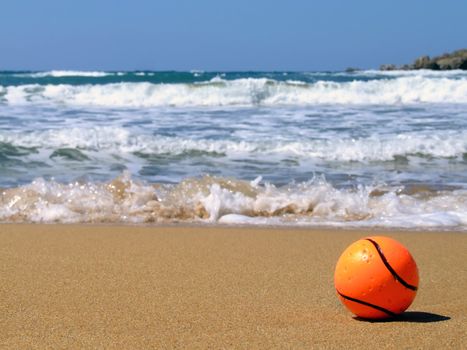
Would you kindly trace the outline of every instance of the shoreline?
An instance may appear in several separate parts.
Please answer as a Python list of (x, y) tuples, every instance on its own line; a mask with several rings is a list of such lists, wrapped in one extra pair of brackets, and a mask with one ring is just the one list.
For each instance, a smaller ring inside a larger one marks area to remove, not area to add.
[(409, 249), (417, 262), (421, 277), (420, 288), (413, 304), (400, 319), (389, 322), (369, 322), (356, 319), (341, 305), (335, 293), (333, 279), (335, 263), (345, 247), (365, 235), (389, 234), (382, 230), (330, 230), (303, 228), (258, 228), (206, 226), (162, 226), (1, 224), (0, 232), (0, 347), (11, 348), (108, 348), (310, 348), (367, 347), (392, 348), (402, 344), (406, 347), (461, 347), (466, 333), (467, 304), (462, 298), (467, 285), (465, 278), (465, 252), (467, 248), (467, 236), (458, 232), (431, 232), (391, 231), (391, 236), (400, 241)]
[(448, 226), (416, 227), (367, 226), (337, 225), (333, 226), (329, 225), (310, 225), (274, 224), (228, 223), (216, 222), (188, 221), (182, 222), (137, 222), (133, 223), (129, 222), (31, 222), (0, 222), (0, 227), (5, 226), (35, 226), (94, 227), (98, 228), (103, 227), (149, 228), (159, 229), (170, 228), (187, 228), (230, 229), (261, 230), (313, 231), (334, 232), (353, 232), (357, 231), (366, 232), (380, 232), (385, 233), (389, 232), (400, 233), (456, 233), (463, 234), (467, 233), (467, 226), (453, 227)]

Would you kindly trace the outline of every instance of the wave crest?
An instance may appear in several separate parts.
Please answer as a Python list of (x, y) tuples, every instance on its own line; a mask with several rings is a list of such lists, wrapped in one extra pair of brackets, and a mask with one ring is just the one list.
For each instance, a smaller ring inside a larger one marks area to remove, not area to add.
[(407, 76), (393, 79), (385, 79), (365, 81), (340, 82), (320, 81), (313, 83), (299, 83), (292, 81), (285, 82), (262, 78), (249, 78), (230, 80), (216, 78), (208, 82), (189, 84), (153, 84), (148, 82), (93, 85), (24, 85), (3, 87), (0, 96), (3, 103), (14, 104), (43, 103), (54, 103), (58, 104), (115, 107), (204, 106), (242, 106), (263, 105), (267, 106), (282, 105), (345, 104), (401, 104), (424, 103), (467, 103), (467, 78), (454, 79), (445, 77)]
[[(100, 71), (85, 71), (63, 70), (53, 70), (51, 71), (38, 72), (30, 73), (18, 73), (13, 76), (20, 77), (37, 78), (52, 77), (56, 78), (69, 77), (105, 77), (110, 75), (119, 74), (115, 73)], [(119, 73), (122, 74), (124, 73)]]

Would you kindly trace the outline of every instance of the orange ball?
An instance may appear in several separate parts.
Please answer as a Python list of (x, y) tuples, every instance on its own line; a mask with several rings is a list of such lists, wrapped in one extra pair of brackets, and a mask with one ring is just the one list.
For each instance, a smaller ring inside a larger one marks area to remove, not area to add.
[(415, 261), (409, 252), (402, 244), (391, 238), (380, 236), (375, 236), (362, 239), (350, 245), (343, 253), (338, 260), (335, 271), (335, 287), (340, 300), (351, 312), (360, 317), (370, 319), (382, 319), (395, 316), (405, 311), (410, 305), (414, 299), (417, 291), (419, 280), (418, 271)]

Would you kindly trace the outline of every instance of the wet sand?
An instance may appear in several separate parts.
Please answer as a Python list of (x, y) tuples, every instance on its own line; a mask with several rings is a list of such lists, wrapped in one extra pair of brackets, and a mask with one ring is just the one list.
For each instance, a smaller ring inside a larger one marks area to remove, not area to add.
[[(161, 348), (165, 349), (176, 348), (263, 348), (462, 348), (467, 335), (467, 303), (464, 298), (467, 287), (467, 234), (451, 232), (346, 231), (340, 230), (203, 227), (147, 227), (68, 225), (0, 225), (0, 347), (10, 349), (23, 348)], [(355, 319), (339, 302), (333, 286), (334, 265), (344, 248), (358, 238), (381, 233), (396, 238), (409, 248), (418, 263), (421, 281), (418, 294), (412, 306), (400, 319), (390, 322), (369, 322)]]

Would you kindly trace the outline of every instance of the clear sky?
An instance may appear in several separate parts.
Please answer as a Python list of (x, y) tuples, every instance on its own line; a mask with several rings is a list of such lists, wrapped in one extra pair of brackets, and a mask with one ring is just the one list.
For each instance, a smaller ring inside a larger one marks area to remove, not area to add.
[(0, 8), (0, 70), (39, 70), (62, 69), (99, 70), (127, 70), (142, 69), (167, 70), (342, 70), (347, 67), (376, 68), (383, 63), (409, 63), (422, 54), (434, 55), (460, 48), (467, 48), (467, 0), (201, 0), (2, 0)]

